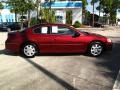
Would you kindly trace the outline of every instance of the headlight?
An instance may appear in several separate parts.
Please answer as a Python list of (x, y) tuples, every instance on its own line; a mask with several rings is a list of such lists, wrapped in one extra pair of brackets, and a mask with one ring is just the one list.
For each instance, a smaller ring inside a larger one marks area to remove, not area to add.
[(112, 42), (112, 40), (108, 38), (107, 41), (108, 42)]

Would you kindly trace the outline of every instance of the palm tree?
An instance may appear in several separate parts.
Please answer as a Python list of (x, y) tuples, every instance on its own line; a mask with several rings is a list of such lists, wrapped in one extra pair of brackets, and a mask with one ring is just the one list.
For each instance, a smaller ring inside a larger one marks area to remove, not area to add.
[(107, 16), (108, 20), (108, 24), (109, 22), (109, 21), (113, 23), (114, 21), (115, 23), (116, 18), (115, 20), (116, 16), (117, 9), (119, 9), (120, 7), (120, 0), (93, 0), (91, 1), (94, 2), (92, 1), (96, 2), (94, 3), (99, 2), (99, 6), (95, 9), (99, 10), (99, 17), (100, 15), (101, 10), (104, 14), (104, 16)]
[(92, 5), (93, 1), (95, 3), (99, 2), (99, 6), (95, 9), (99, 10), (99, 18), (100, 16), (101, 8), (102, 2), (106, 1), (104, 0), (92, 0), (91, 3)]
[(34, 4), (33, 0), (28, 0), (26, 4), (27, 8), (26, 6), (28, 13), (28, 26), (29, 28), (31, 19), (29, 18), (31, 18), (30, 15), (31, 11), (34, 10), (35, 10), (35, 2)]
[(82, 18), (86, 19), (86, 5), (88, 5), (88, 4), (87, 0), (82, 0)]
[(91, 3), (93, 6), (93, 27), (94, 25), (94, 10), (95, 6), (94, 8), (95, 3), (98, 3), (99, 1), (99, 6), (95, 9), (99, 10), (99, 17), (100, 19), (100, 15), (102, 8), (103, 10), (106, 3), (106, 1), (109, 1), (107, 0), (92, 0)]
[(39, 6), (41, 2), (41, 0), (39, 1), (40, 0), (36, 0), (36, 5), (37, 17), (37, 21), (39, 18)]
[[(4, 8), (3, 4), (0, 2), (0, 10)], [(1, 11), (0, 14), (1, 16)]]
[(116, 20), (117, 10), (120, 9), (120, 0), (109, 0), (112, 2), (109, 2), (109, 14), (110, 24), (112, 24), (112, 25), (116, 23)]
[(94, 27), (94, 12), (95, 0), (92, 0), (91, 3), (93, 6), (93, 13), (92, 20), (93, 18), (92, 22), (92, 26)]
[(84, 12), (86, 9), (86, 5), (88, 5), (88, 4), (87, 0), (82, 0), (82, 8)]

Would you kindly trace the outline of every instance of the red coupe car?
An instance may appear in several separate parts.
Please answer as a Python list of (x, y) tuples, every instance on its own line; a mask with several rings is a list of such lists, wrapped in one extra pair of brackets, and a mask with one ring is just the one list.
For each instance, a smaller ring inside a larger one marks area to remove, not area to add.
[(19, 53), (25, 56), (26, 57), (30, 58), (35, 56), (36, 54), (41, 53), (89, 53), (89, 55), (96, 56), (102, 55), (103, 51), (110, 50), (112, 49), (112, 42), (110, 39), (100, 35), (86, 32), (81, 31), (76, 29), (76, 28), (63, 24), (40, 24), (26, 29), (22, 31), (16, 32), (14, 32), (8, 33), (8, 37), (6, 41), (5, 46), (6, 50), (13, 51), (11, 52)]

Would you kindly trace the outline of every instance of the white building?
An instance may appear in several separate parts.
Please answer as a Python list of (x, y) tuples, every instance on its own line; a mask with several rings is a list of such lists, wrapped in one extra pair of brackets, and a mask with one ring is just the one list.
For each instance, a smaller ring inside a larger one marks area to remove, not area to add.
[(15, 20), (15, 14), (10, 12), (10, 8), (7, 4), (3, 3), (4, 7), (4, 9), (0, 10), (0, 22), (14, 22)]

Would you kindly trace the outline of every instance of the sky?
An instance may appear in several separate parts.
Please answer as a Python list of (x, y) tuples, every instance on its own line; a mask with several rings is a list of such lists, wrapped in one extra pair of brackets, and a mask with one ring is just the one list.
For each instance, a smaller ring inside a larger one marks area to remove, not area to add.
[[(87, 0), (88, 2), (88, 4), (86, 8), (88, 8), (86, 9), (92, 13), (93, 11), (93, 7), (90, 2), (91, 2), (91, 0)], [(95, 14), (99, 15), (99, 11), (95, 9)], [(120, 19), (120, 12), (117, 12), (117, 17), (119, 17)], [(95, 6), (95, 8), (100, 4), (98, 3), (96, 3)], [(101, 13), (101, 16), (103, 16), (103, 13)]]
[[(93, 11), (93, 7), (90, 2), (91, 2), (91, 0), (87, 0), (88, 2), (88, 4), (86, 8), (88, 8), (86, 9), (92, 13)], [(99, 4), (100, 3), (96, 3), (95, 6), (95, 12), (94, 13), (98, 15), (99, 15), (99, 12), (100, 11), (96, 10), (96, 8)], [(103, 13), (100, 14), (103, 15)]]

